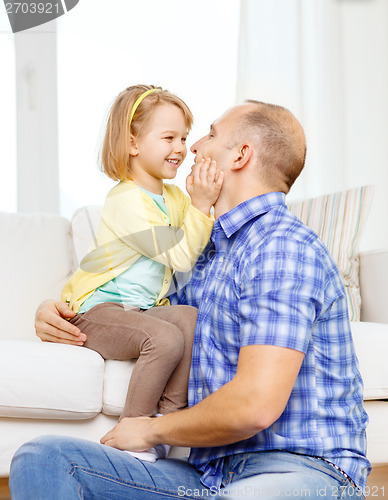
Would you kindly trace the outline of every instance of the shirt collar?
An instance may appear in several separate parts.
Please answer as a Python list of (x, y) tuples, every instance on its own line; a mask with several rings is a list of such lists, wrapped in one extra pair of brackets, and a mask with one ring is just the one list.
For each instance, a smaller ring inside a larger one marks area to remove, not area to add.
[(281, 192), (270, 192), (250, 199), (238, 205), (218, 218), (215, 222), (214, 229), (221, 227), (228, 239), (245, 224), (254, 218), (268, 212), (277, 206), (285, 204), (285, 194)]

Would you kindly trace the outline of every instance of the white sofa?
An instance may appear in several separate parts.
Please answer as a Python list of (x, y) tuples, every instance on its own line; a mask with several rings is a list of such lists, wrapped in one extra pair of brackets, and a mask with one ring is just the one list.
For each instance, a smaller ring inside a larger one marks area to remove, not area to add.
[[(90, 241), (89, 227), (94, 225), (99, 212), (95, 207), (76, 214), (72, 223), (63, 217), (42, 215), (28, 215), (0, 213), (1, 309), (2, 323), (0, 329), (0, 476), (8, 476), (11, 459), (17, 448), (27, 440), (42, 434), (62, 434), (98, 441), (101, 436), (116, 423), (124, 401), (133, 362), (105, 361), (98, 354), (81, 347), (44, 343), (35, 337), (34, 317), (37, 306), (46, 298), (58, 298), (63, 285), (74, 269)], [(365, 385), (365, 405), (370, 417), (368, 432), (368, 456), (373, 464), (388, 463), (388, 367), (385, 359), (388, 352), (388, 251), (361, 254), (361, 294), (363, 299), (362, 322), (352, 322), (352, 329)], [(185, 450), (174, 450), (179, 456), (189, 452)]]

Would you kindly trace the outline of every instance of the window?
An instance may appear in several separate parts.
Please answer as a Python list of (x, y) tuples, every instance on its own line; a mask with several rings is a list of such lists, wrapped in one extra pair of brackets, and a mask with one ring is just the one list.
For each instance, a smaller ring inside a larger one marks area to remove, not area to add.
[[(234, 105), (235, 97), (240, 0), (197, 0), (193, 3), (180, 0), (167, 0), (163, 2), (129, 2), (125, 0), (82, 0), (71, 12), (58, 19), (58, 101), (59, 123), (59, 166), (62, 214), (69, 217), (78, 207), (88, 204), (102, 204), (107, 192), (115, 183), (98, 171), (97, 156), (102, 125), (108, 108), (115, 96), (125, 87), (138, 83), (155, 84), (167, 88), (187, 101), (195, 116), (195, 124), (188, 140), (188, 146), (208, 131), (209, 124), (229, 106)], [(189, 153), (175, 181), (183, 189), (194, 157)]]

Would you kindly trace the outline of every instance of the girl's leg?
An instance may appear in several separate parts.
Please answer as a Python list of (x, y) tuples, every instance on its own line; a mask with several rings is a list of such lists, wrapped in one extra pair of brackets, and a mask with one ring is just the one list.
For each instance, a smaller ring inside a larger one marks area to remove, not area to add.
[(179, 363), (171, 375), (163, 392), (158, 407), (159, 413), (165, 414), (185, 408), (187, 405), (187, 400), (188, 380), (190, 372), (194, 334), (197, 318), (198, 310), (191, 306), (179, 305), (171, 306), (155, 307), (144, 312), (144, 314), (170, 323), (178, 328), (182, 334), (184, 339), (184, 349), (182, 357)]
[[(171, 375), (180, 362), (185, 349), (185, 339), (180, 329), (172, 323), (159, 318), (157, 314), (146, 314), (138, 309), (124, 309), (123, 305), (111, 302), (97, 305), (85, 313), (79, 315), (71, 320), (88, 337), (84, 346), (100, 353), (104, 359), (126, 360), (137, 358), (129, 385), (125, 406), (120, 418), (152, 415)], [(165, 307), (158, 307), (153, 309), (162, 309)]]

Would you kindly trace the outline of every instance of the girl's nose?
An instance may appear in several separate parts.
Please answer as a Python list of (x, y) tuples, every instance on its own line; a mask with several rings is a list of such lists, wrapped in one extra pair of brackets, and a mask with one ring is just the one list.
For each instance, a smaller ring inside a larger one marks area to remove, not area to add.
[(179, 152), (179, 153), (185, 150), (186, 148), (186, 144), (179, 139), (180, 140), (175, 141), (174, 144), (174, 148), (175, 152)]

